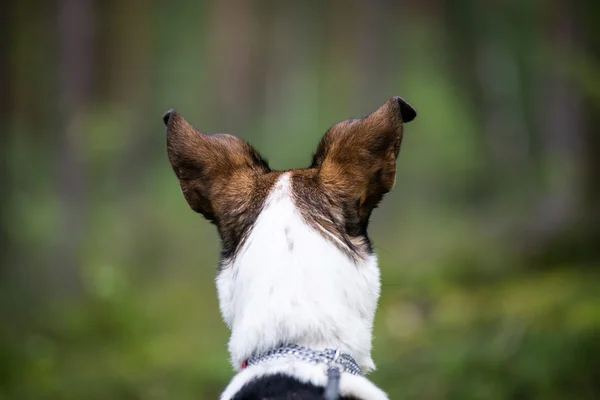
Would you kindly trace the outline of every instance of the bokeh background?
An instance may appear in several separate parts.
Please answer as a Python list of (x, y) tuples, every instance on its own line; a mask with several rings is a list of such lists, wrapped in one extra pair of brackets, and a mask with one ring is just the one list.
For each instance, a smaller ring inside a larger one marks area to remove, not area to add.
[(322, 134), (337, 121), (369, 114), (393, 95), (401, 95), (418, 109), (419, 117), (407, 126), (395, 188), (373, 215), (370, 232), (381, 262), (383, 291), (375, 327), (374, 356), (379, 368), (370, 378), (396, 399), (600, 399), (600, 1), (510, 0), (484, 2), (477, 0), (220, 1), (3, 0), (0, 28), (0, 193), (0, 399), (213, 399), (233, 376), (226, 349), (228, 332), (219, 315), (214, 284), (219, 248), (216, 230), (187, 207), (166, 157), (163, 112), (173, 107), (204, 132), (229, 132), (252, 142), (277, 170), (307, 166)]

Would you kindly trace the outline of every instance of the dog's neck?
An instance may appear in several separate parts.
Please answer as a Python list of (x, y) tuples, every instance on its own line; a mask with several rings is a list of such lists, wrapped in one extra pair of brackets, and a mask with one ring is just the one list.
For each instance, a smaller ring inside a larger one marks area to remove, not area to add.
[(375, 368), (370, 354), (373, 321), (380, 290), (379, 272), (375, 255), (366, 255), (357, 261), (334, 244), (336, 238), (325, 239), (326, 231), (318, 232), (304, 220), (294, 200), (290, 173), (283, 173), (272, 188), (256, 221), (242, 247), (234, 258), (223, 261), (217, 280), (218, 291), (222, 315), (232, 332), (229, 348), (233, 365), (238, 370), (247, 358), (285, 344), (296, 344), (316, 349), (335, 348), (353, 355), (363, 371), (367, 372)]

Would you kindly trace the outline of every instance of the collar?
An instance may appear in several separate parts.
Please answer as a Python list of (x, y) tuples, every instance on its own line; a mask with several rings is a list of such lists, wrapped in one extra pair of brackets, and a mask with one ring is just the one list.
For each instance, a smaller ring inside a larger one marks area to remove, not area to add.
[(262, 354), (251, 357), (242, 364), (242, 370), (251, 365), (256, 365), (265, 361), (276, 359), (287, 358), (291, 357), (314, 364), (324, 364), (330, 366), (337, 366), (341, 372), (347, 372), (354, 375), (362, 375), (359, 365), (351, 355), (347, 353), (343, 353), (338, 349), (327, 349), (320, 351), (313, 350), (299, 345), (289, 344), (274, 349)]

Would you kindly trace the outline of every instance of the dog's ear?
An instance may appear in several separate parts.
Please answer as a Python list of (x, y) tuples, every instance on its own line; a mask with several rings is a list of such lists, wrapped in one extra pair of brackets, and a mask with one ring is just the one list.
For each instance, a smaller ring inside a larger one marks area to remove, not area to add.
[(170, 110), (164, 115), (163, 120), (167, 128), (167, 148), (169, 160), (180, 182), (183, 195), (191, 208), (205, 216), (209, 220), (215, 222), (219, 212), (219, 204), (224, 203), (229, 197), (243, 195), (243, 189), (249, 189), (255, 177), (266, 173), (270, 171), (267, 163), (249, 144), (233, 136), (225, 134), (215, 134), (209, 135), (199, 132), (174, 110)]
[(358, 208), (358, 216), (362, 223), (366, 223), (372, 210), (386, 193), (392, 189), (395, 183), (396, 165), (403, 134), (403, 123), (412, 121), (417, 114), (414, 108), (400, 97), (393, 97), (376, 111), (365, 118), (345, 121), (334, 126), (323, 137), (313, 158), (312, 167), (318, 169), (321, 182), (327, 188)]

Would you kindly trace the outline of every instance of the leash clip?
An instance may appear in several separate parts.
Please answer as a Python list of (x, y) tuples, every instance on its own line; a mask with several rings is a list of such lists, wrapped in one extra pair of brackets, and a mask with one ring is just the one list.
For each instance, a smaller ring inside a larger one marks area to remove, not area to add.
[(336, 367), (341, 370), (341, 371), (345, 369), (343, 365), (341, 363), (337, 362), (341, 355), (341, 353), (340, 349), (336, 349), (333, 356), (333, 359), (328, 363), (329, 367)]
[(327, 383), (324, 394), (324, 400), (339, 400), (340, 396), (339, 390), (340, 388), (340, 383), (341, 373), (344, 369), (343, 365), (342, 365), (337, 361), (341, 353), (339, 349), (336, 349), (332, 360), (328, 364), (327, 373)]

